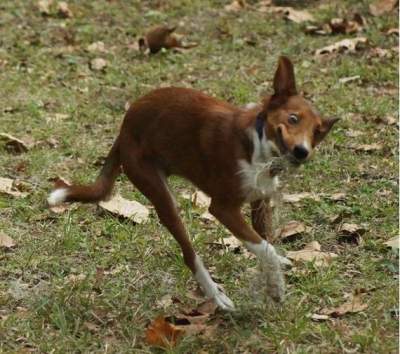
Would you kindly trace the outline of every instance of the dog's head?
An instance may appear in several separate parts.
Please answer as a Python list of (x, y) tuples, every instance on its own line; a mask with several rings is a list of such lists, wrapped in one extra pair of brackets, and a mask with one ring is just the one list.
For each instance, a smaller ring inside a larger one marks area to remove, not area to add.
[(265, 132), (268, 140), (272, 141), (278, 149), (281, 155), (287, 157), (290, 162), (294, 165), (298, 165), (308, 160), (312, 154), (315, 147), (323, 140), (334, 124), (339, 119), (335, 118), (327, 119), (322, 118), (309, 101), (297, 93), (293, 66), (290, 60), (286, 57), (280, 57), (279, 60), (273, 83), (275, 93), (264, 101), (264, 112), (266, 117)]

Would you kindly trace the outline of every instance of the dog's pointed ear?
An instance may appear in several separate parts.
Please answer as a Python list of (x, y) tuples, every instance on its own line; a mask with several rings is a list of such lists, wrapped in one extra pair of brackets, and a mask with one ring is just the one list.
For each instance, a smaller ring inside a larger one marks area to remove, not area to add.
[(297, 94), (294, 71), (293, 65), (289, 58), (284, 56), (280, 56), (278, 63), (278, 67), (275, 73), (273, 84), (274, 86), (275, 96), (283, 96), (288, 97)]
[(329, 132), (335, 123), (341, 119), (338, 118), (330, 118), (326, 119), (323, 119), (321, 127), (315, 131), (314, 142), (313, 146), (314, 145), (315, 146), (321, 142), (326, 136)]

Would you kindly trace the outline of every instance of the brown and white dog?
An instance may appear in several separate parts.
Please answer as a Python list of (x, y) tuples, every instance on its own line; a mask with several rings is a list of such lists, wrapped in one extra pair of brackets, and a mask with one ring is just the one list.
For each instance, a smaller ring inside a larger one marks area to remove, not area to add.
[[(132, 104), (125, 116), (120, 132), (96, 181), (88, 186), (59, 186), (49, 195), (48, 204), (55, 205), (65, 202), (98, 202), (108, 196), (117, 177), (121, 172), (121, 167), (130, 180), (153, 204), (161, 222), (173, 235), (181, 247), (185, 263), (191, 270), (207, 297), (213, 298), (219, 307), (226, 310), (234, 310), (234, 304), (218, 287), (196, 253), (180, 217), (174, 199), (169, 190), (166, 179), (170, 175), (178, 175), (187, 179), (211, 197), (210, 212), (238, 238), (260, 261), (266, 280), (268, 294), (278, 302), (283, 299), (285, 289), (282, 265), (288, 260), (278, 255), (271, 243), (271, 215), (270, 198), (277, 188), (278, 176), (284, 165), (296, 166), (308, 160), (317, 144), (323, 139), (337, 119), (322, 119), (309, 102), (297, 93), (292, 62), (286, 57), (280, 57), (274, 80), (274, 94), (265, 98), (261, 105), (248, 109), (239, 108), (192, 89), (171, 87), (154, 90)], [(247, 224), (241, 212), (241, 207), (246, 201), (251, 203), (253, 228)]]

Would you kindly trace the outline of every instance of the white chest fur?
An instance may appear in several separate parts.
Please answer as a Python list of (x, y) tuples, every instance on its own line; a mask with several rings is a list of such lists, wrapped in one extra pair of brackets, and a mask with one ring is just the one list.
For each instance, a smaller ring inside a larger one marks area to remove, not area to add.
[(248, 133), (253, 143), (254, 148), (250, 163), (245, 160), (238, 160), (239, 168), (239, 174), (241, 175), (242, 183), (242, 189), (247, 201), (250, 202), (259, 199), (264, 199), (271, 196), (275, 192), (278, 187), (279, 183), (277, 176), (271, 176), (270, 169), (274, 158), (273, 155), (273, 151), (278, 149), (271, 141), (267, 141), (265, 135), (260, 140), (255, 129), (252, 128)]

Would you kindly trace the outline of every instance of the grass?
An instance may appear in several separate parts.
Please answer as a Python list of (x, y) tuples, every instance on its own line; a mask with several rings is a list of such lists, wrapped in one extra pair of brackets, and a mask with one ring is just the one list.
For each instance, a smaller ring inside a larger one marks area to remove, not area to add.
[[(316, 239), (324, 250), (338, 253), (339, 257), (324, 269), (308, 263), (287, 273), (288, 297), (281, 308), (264, 305), (247, 290), (251, 283), (250, 269), (255, 267), (254, 259), (227, 251), (212, 252), (209, 242), (229, 235), (219, 224), (206, 225), (199, 218), (199, 211), (180, 196), (180, 191), (194, 189), (185, 182), (174, 177), (171, 182), (197, 249), (239, 309), (235, 314), (216, 314), (210, 322), (218, 325), (213, 336), (188, 336), (170, 353), (340, 353), (345, 352), (398, 353), (398, 320), (391, 311), (398, 306), (398, 257), (382, 244), (398, 233), (398, 182), (397, 125), (378, 124), (375, 119), (398, 115), (398, 52), (391, 50), (391, 57), (372, 57), (371, 47), (390, 49), (397, 46), (397, 37), (385, 35), (387, 29), (398, 26), (396, 13), (374, 18), (368, 14), (368, 1), (322, 1), (304, 3), (320, 21), (357, 12), (367, 17), (368, 23), (362, 35), (369, 39), (368, 46), (354, 54), (344, 53), (322, 60), (312, 57), (316, 49), (352, 35), (317, 37), (304, 34), (302, 25), (286, 22), (278, 16), (258, 13), (256, 1), (247, 1), (255, 6), (235, 14), (222, 10), (228, 2), (215, 0), (133, 1), (68, 1), (74, 17), (67, 19), (40, 15), (35, 2), (3, 0), (0, 5), (0, 113), (1, 131), (23, 138), (29, 136), (42, 143), (22, 154), (10, 154), (0, 145), (1, 177), (20, 179), (31, 189), (27, 198), (16, 198), (0, 195), (0, 230), (13, 238), (18, 246), (12, 250), (0, 250), (0, 352), (87, 352), (144, 353), (161, 351), (146, 345), (143, 338), (146, 325), (159, 314), (171, 314), (179, 310), (175, 304), (164, 310), (156, 302), (166, 295), (177, 297), (187, 306), (195, 306), (187, 293), (196, 286), (184, 265), (177, 245), (153, 214), (149, 223), (140, 226), (99, 213), (95, 205), (79, 205), (62, 214), (53, 214), (46, 208), (45, 198), (52, 185), (50, 178), (60, 176), (79, 182), (90, 182), (100, 169), (96, 163), (109, 150), (123, 116), (125, 103), (161, 85), (180, 85), (199, 89), (239, 105), (258, 100), (261, 91), (270, 90), (277, 57), (284, 52), (295, 61), (297, 80), (325, 116), (341, 116), (341, 122), (322, 145), (313, 161), (288, 180), (284, 189), (291, 193), (307, 191), (329, 193), (346, 192), (346, 199), (342, 202), (305, 200), (296, 205), (285, 204), (281, 217), (282, 222), (293, 219), (302, 221), (312, 229), (294, 241), (277, 246), (282, 250), (296, 250)], [(162, 22), (177, 24), (188, 40), (200, 43), (197, 48), (182, 53), (162, 52), (149, 58), (129, 47), (147, 28)], [(368, 308), (362, 312), (315, 323), (309, 316), (320, 309), (343, 304), (346, 295), (361, 292)], [(344, 221), (365, 225), (362, 245), (339, 244), (336, 227), (329, 219), (340, 214)], [(121, 176), (117, 188), (124, 195), (148, 205), (148, 201)], [(107, 59), (108, 67), (102, 73), (90, 70), (89, 61), (96, 57)], [(382, 143), (383, 149), (370, 152), (353, 151), (351, 145)], [(104, 41), (107, 53), (89, 53), (86, 46), (97, 41)], [(359, 75), (359, 80), (341, 84), (338, 78)], [(362, 132), (358, 137), (348, 137), (349, 130)]]

